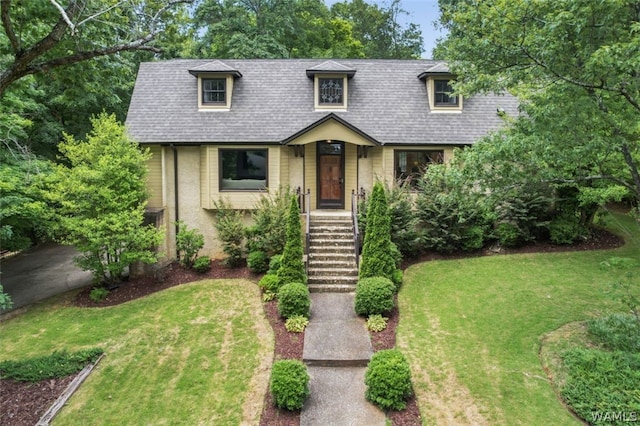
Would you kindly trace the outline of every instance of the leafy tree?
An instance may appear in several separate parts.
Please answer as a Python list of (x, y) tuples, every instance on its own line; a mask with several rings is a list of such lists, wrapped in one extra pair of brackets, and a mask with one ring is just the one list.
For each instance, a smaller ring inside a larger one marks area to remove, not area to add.
[(163, 38), (175, 35), (175, 30), (172, 26), (174, 20), (180, 17), (184, 10), (184, 5), (193, 0), (172, 0), (160, 1), (126, 0), (117, 2), (105, 1), (68, 0), (66, 7), (55, 0), (40, 2), (3, 0), (0, 5), (0, 16), (6, 37), (0, 38), (0, 70), (0, 97), (13, 82), (27, 76), (47, 72), (57, 68), (104, 56), (130, 51), (147, 51), (155, 53), (161, 52), (160, 45)]
[(297, 282), (307, 284), (307, 278), (303, 261), (302, 233), (300, 219), (300, 211), (297, 198), (291, 195), (286, 236), (286, 241), (280, 267), (277, 272), (280, 282), (284, 284)]
[(151, 226), (143, 226), (145, 205), (147, 196), (145, 186), (146, 162), (150, 153), (141, 150), (126, 134), (124, 127), (116, 121), (115, 116), (104, 113), (92, 120), (93, 129), (84, 142), (68, 135), (60, 145), (60, 149), (69, 165), (61, 164), (56, 167), (50, 195), (59, 212), (60, 232), (57, 238), (64, 243), (74, 245), (82, 254), (75, 260), (80, 267), (93, 273), (96, 282), (114, 283), (121, 280), (127, 266), (136, 261), (151, 263), (157, 260), (153, 248), (161, 242), (162, 232)]
[[(579, 185), (581, 201), (603, 199), (611, 192), (610, 185), (627, 188), (636, 201), (640, 201), (639, 145), (640, 81), (637, 70), (640, 59), (640, 39), (637, 35), (640, 25), (637, 1), (599, 2), (584, 0), (565, 0), (542, 2), (496, 0), (479, 2), (468, 0), (440, 0), (441, 23), (450, 34), (438, 49), (451, 64), (451, 69), (458, 77), (456, 90), (466, 93), (509, 90), (521, 99), (526, 115), (519, 120), (519, 129), (526, 135), (535, 135), (531, 149), (542, 154), (541, 161), (548, 161), (549, 167), (559, 173), (554, 178), (563, 183)], [(597, 181), (607, 181), (603, 189)]]
[(396, 268), (395, 261), (393, 254), (395, 248), (391, 241), (391, 226), (388, 206), (383, 185), (378, 181), (374, 186), (371, 194), (371, 198), (367, 212), (367, 224), (362, 253), (362, 261), (359, 274), (360, 278), (379, 277), (383, 277), (393, 280)]

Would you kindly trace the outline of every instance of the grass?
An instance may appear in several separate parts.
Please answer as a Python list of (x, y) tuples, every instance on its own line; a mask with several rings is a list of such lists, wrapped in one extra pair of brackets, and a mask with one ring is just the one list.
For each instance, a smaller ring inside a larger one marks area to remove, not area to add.
[(71, 351), (91, 347), (102, 347), (106, 356), (56, 419), (57, 424), (217, 424), (222, 425), (257, 424), (262, 408), (262, 399), (268, 383), (268, 373), (273, 352), (273, 334), (262, 312), (260, 296), (256, 284), (245, 280), (207, 280), (172, 288), (145, 298), (109, 308), (76, 308), (59, 300), (46, 302), (13, 319), (0, 323), (0, 359), (18, 359), (49, 354), (55, 350), (67, 349)]
[(496, 256), (431, 262), (413, 266), (406, 271), (403, 287), (399, 295), (401, 319), (398, 329), (398, 345), (405, 353), (412, 367), (414, 386), (425, 424), (558, 424), (580, 424), (564, 407), (558, 399), (541, 365), (539, 354), (542, 338), (548, 333), (570, 323), (625, 309), (619, 301), (608, 296), (604, 290), (615, 278), (611, 272), (600, 268), (600, 262), (614, 256), (639, 258), (640, 248), (637, 227), (625, 217), (614, 214), (608, 223), (629, 234), (630, 241), (623, 249), (604, 251)]

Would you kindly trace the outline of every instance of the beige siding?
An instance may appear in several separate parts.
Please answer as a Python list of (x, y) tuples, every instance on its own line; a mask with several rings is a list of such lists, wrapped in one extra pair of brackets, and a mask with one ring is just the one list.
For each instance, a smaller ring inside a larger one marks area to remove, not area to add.
[(149, 150), (152, 156), (146, 163), (148, 171), (146, 178), (146, 183), (149, 195), (147, 207), (160, 208), (164, 206), (163, 197), (163, 182), (162, 178), (163, 174), (162, 167), (162, 148), (158, 146), (149, 147)]
[(358, 169), (357, 146), (352, 144), (347, 143), (345, 146), (345, 180), (344, 193), (345, 199), (345, 209), (350, 210), (351, 208), (351, 195), (352, 191), (357, 191), (357, 187), (358, 181), (357, 182)]
[(305, 169), (304, 188), (311, 190), (311, 208), (312, 210), (316, 209), (317, 203), (317, 164), (316, 166), (317, 160), (316, 152), (317, 152), (316, 143), (312, 143), (305, 146), (304, 169)]
[(206, 146), (201, 146), (200, 151), (200, 183), (201, 181), (200, 190), (200, 197), (201, 207), (205, 209), (209, 209), (213, 208), (213, 203), (211, 195), (212, 193), (212, 169), (210, 157), (211, 157), (211, 150)]
[[(280, 153), (279, 157), (280, 159), (280, 167), (278, 175), (279, 185), (290, 185), (289, 177), (290, 163), (290, 159), (293, 155), (293, 148), (284, 146), (279, 148)], [(271, 187), (274, 190), (278, 188)]]

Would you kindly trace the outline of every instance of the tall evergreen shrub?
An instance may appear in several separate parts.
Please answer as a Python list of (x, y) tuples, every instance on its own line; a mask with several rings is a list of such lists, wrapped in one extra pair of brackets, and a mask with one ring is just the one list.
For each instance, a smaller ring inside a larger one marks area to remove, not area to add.
[(289, 210), (286, 237), (286, 241), (280, 267), (277, 274), (283, 284), (295, 282), (307, 283), (307, 279), (303, 259), (302, 235), (300, 219), (300, 211), (296, 197), (292, 195)]
[(373, 188), (367, 214), (367, 225), (362, 254), (362, 261), (359, 274), (360, 278), (377, 277), (385, 277), (393, 281), (396, 268), (391, 238), (391, 226), (388, 205), (383, 185), (378, 181)]

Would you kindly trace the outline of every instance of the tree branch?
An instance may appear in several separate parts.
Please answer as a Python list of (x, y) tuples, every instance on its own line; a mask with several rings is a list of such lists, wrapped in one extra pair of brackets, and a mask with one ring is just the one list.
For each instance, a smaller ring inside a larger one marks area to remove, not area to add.
[(21, 49), (21, 44), (14, 31), (13, 28), (9, 13), (11, 4), (11, 0), (2, 0), (0, 7), (0, 15), (5, 32), (10, 42), (15, 54), (19, 53)]

